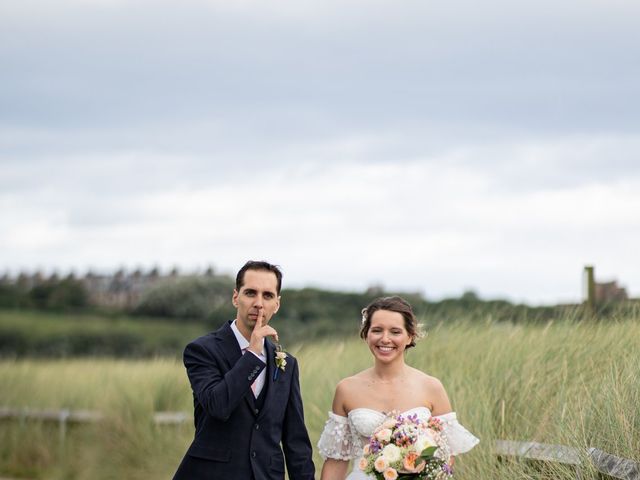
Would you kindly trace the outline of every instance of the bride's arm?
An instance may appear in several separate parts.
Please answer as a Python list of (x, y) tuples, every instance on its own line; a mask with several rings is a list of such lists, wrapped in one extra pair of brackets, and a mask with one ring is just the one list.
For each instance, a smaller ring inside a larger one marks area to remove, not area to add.
[[(349, 460), (342, 460), (334, 458), (326, 458), (323, 465), (321, 473), (321, 480), (344, 480), (346, 477), (349, 465)], [(345, 389), (344, 380), (337, 385), (332, 405), (332, 413), (338, 416), (346, 418), (347, 414), (344, 404)]]
[(430, 393), (433, 404), (432, 414), (444, 422), (445, 432), (448, 438), (450, 450), (452, 454), (449, 459), (449, 465), (453, 467), (455, 455), (466, 452), (472, 449), (479, 441), (475, 436), (458, 423), (456, 415), (452, 410), (451, 405), (445, 390), (440, 381), (434, 378), (433, 389)]
[(324, 463), (322, 469), (321, 476), (321, 480), (342, 480), (346, 478), (346, 476), (349, 464), (349, 461), (338, 460), (329, 458), (327, 458)]
[[(443, 415), (452, 411), (451, 404), (445, 389), (441, 382), (438, 379), (431, 377), (429, 386), (430, 394), (432, 400), (431, 405), (432, 405), (431, 410), (433, 416)], [(451, 455), (448, 461), (449, 466), (453, 468), (455, 457)]]
[(432, 415), (435, 416), (443, 415), (452, 411), (451, 404), (445, 389), (441, 382), (437, 379), (431, 376), (428, 387), (431, 406), (430, 410)]

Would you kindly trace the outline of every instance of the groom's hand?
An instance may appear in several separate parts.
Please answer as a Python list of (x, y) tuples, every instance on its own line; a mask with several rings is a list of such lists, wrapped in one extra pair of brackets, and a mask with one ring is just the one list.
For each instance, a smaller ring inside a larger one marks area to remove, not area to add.
[(266, 336), (274, 336), (276, 343), (278, 340), (278, 335), (276, 330), (272, 327), (266, 324), (265, 323), (263, 310), (259, 308), (256, 323), (252, 332), (248, 349), (259, 356), (262, 352), (263, 348), (263, 341)]

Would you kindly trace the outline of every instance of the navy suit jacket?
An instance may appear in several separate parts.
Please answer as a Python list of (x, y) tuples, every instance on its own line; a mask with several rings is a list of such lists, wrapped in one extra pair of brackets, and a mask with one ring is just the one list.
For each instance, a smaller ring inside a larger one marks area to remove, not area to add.
[[(267, 365), (251, 353), (243, 355), (230, 326), (231, 322), (227, 322), (221, 328), (190, 343), (184, 351), (184, 362), (193, 392), (194, 404), (195, 437), (177, 471), (173, 480), (201, 480), (231, 479), (284, 480), (285, 460), (290, 480), (313, 480), (315, 471), (312, 459), (312, 448), (305, 425), (299, 382), (299, 372), (296, 359), (288, 354), (285, 371), (280, 370), (276, 373), (274, 344), (265, 340)], [(259, 410), (250, 385), (265, 367), (267, 371), (263, 406)]]

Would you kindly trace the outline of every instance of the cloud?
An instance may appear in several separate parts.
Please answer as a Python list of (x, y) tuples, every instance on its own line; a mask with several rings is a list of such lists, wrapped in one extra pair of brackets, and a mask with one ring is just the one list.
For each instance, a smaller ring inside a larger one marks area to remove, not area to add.
[[(513, 180), (503, 164), (481, 156), (498, 151), (515, 164), (528, 164), (530, 146), (506, 144), (487, 150), (472, 148), (432, 157), (368, 162), (357, 155), (367, 151), (366, 139), (358, 138), (324, 147), (348, 160), (341, 162), (322, 162), (328, 151), (299, 164), (285, 161), (279, 168), (249, 169), (222, 182), (200, 183), (165, 160), (158, 188), (135, 188), (135, 179), (148, 169), (153, 177), (153, 157), (123, 158), (100, 171), (79, 163), (77, 172), (60, 172), (50, 189), (33, 188), (33, 197), (3, 194), (3, 209), (20, 212), (7, 220), (3, 247), (15, 253), (9, 264), (16, 268), (36, 264), (50, 267), (103, 268), (125, 265), (202, 267), (211, 263), (230, 271), (249, 257), (266, 257), (286, 267), (290, 285), (315, 284), (328, 287), (361, 289), (376, 281), (393, 288), (425, 291), (431, 298), (460, 293), (463, 282), (485, 295), (542, 302), (554, 299), (575, 300), (581, 298), (579, 275), (584, 264), (594, 261), (604, 266), (615, 265), (629, 280), (640, 284), (636, 272), (622, 268), (640, 237), (640, 226), (634, 217), (640, 206), (640, 177), (637, 173), (600, 182), (595, 175), (582, 182), (539, 183), (535, 188), (500, 187)], [(571, 142), (536, 142), (536, 153), (544, 160), (540, 167), (554, 169), (548, 176), (567, 174), (562, 165), (563, 152), (571, 151)], [(616, 143), (594, 139), (582, 158), (588, 165), (607, 153), (602, 148)], [(118, 175), (125, 179), (118, 192)]]
[[(302, 131), (335, 131), (350, 125), (370, 130), (437, 122), (452, 125), (490, 125), (540, 131), (621, 128), (636, 116), (638, 75), (632, 60), (639, 35), (630, 20), (639, 10), (628, 2), (605, 6), (598, 1), (553, 5), (538, 2), (510, 7), (499, 2), (480, 5), (464, 2), (444, 7), (422, 2), (406, 2), (402, 7), (381, 2), (308, 2), (271, 5), (258, 2), (135, 2), (70, 2), (59, 4), (41, 20), (16, 13), (16, 2), (10, 2), (5, 12), (2, 58), (7, 68), (3, 80), (4, 118), (23, 124), (55, 124), (58, 128), (117, 127), (143, 129), (160, 126), (165, 131), (194, 120), (222, 123), (238, 132), (245, 126), (255, 136), (262, 127), (255, 119), (270, 118), (270, 123)], [(545, 24), (544, 36), (536, 26)], [(40, 1), (37, 9), (49, 8)]]
[(640, 72), (636, 67), (640, 37), (635, 24), (640, 8), (635, 2), (463, 2), (299, 1), (274, 4), (252, 1), (127, 2), (119, 0), (66, 0), (55, 3), (27, 0), (0, 4), (0, 60), (4, 67), (0, 85), (0, 207), (0, 242), (10, 268), (152, 265), (195, 267), (213, 263), (232, 271), (249, 256), (267, 257), (284, 265), (290, 284), (363, 288), (375, 280), (395, 288), (421, 289), (431, 296), (460, 293), (463, 286), (473, 286), (482, 294), (540, 301), (579, 298), (579, 273), (586, 261), (637, 286), (640, 280), (631, 268), (637, 236), (638, 124)]

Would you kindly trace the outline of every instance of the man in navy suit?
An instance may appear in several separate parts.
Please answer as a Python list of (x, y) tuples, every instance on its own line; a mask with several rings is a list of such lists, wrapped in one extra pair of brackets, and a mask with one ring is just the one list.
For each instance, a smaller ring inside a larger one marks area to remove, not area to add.
[(194, 397), (195, 437), (177, 471), (173, 480), (284, 480), (286, 464), (289, 480), (313, 480), (315, 471), (312, 459), (312, 448), (304, 422), (297, 361), (290, 355), (276, 364), (276, 347), (266, 337), (271, 336), (278, 340), (277, 331), (268, 323), (280, 307), (281, 272), (277, 267), (266, 262), (248, 261), (238, 273), (232, 301), (237, 310), (236, 319), (224, 324), (221, 328), (190, 343), (184, 351), (184, 360)]

